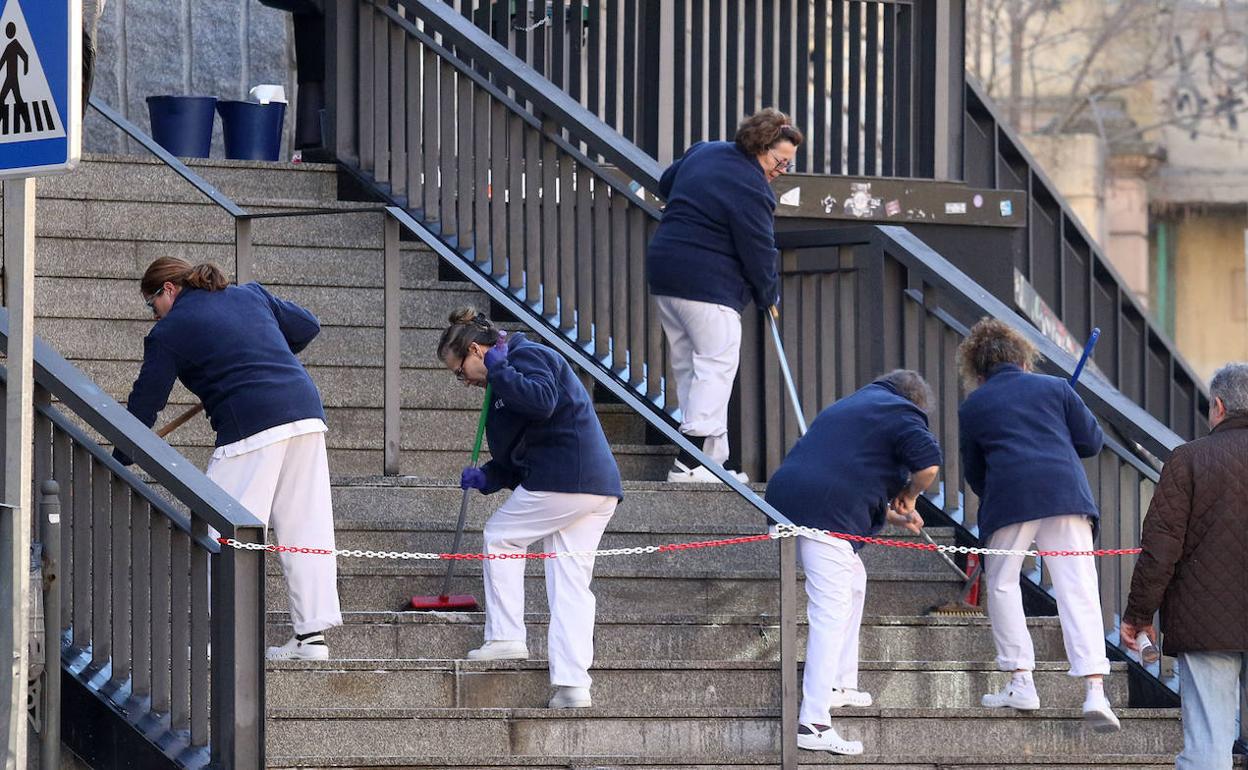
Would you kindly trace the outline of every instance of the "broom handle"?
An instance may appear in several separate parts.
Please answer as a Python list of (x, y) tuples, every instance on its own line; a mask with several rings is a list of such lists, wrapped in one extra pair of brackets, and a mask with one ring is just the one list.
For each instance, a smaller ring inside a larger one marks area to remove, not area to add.
[(1100, 329), (1098, 327), (1093, 329), (1085, 346), (1084, 350), (1070, 379), (1070, 383), (1073, 387), (1078, 379), (1095, 346), (1100, 334)]
[[(785, 354), (777, 323), (779, 312), (777, 306), (773, 305), (769, 308), (768, 316), (778, 357), (785, 380), (789, 397), (802, 436), (807, 433), (808, 427), (803, 415), (794, 381)], [(964, 579), (968, 579), (967, 574), (957, 565), (955, 561), (942, 551), (935, 551), (946, 563)], [(919, 533), (929, 545), (936, 546), (935, 542), (925, 530), (920, 529)]]
[(204, 409), (204, 405), (201, 403), (187, 410), (164, 426), (157, 431), (157, 436), (162, 439), (200, 413)]
[[(487, 383), (481, 408), (471, 458), (471, 467), (476, 467), (478, 463), (486, 420), (491, 397), (491, 385)], [(470, 489), (464, 489), (462, 498), (451, 553), (459, 553), (467, 515)], [(448, 596), (456, 560), (450, 558), (439, 596), (443, 598)]]

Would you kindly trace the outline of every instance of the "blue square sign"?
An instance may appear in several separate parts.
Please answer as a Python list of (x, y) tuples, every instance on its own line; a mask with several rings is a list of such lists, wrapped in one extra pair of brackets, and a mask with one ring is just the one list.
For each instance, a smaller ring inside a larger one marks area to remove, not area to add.
[(71, 170), (78, 164), (81, 145), (81, 0), (0, 0), (3, 9), (0, 13), (0, 178), (29, 177)]

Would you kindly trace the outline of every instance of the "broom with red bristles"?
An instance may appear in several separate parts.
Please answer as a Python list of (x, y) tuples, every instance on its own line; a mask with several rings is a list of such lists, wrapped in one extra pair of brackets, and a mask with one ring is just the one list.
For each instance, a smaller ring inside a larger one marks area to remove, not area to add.
[[(410, 609), (421, 611), (477, 611), (480, 605), (472, 595), (452, 595), (448, 593), (457, 559), (449, 559), (446, 572), (439, 596), (418, 595), (411, 598)], [(491, 386), (487, 383), (478, 422), (471, 458), (471, 467), (477, 467), (491, 396)], [(471, 489), (464, 489), (453, 543), (450, 553), (459, 553), (464, 530)]]

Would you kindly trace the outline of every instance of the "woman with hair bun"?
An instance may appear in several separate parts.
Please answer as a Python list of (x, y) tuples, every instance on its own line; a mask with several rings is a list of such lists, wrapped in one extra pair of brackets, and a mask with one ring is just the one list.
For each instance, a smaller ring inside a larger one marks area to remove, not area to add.
[[(553, 349), (531, 342), (521, 332), (508, 336), (473, 307), (454, 310), (436, 349), (439, 359), (464, 385), (492, 388), (485, 430), (492, 459), (480, 468), (464, 468), (460, 487), (491, 494), (505, 487), (514, 491), (484, 524), (484, 552), (504, 557), (483, 561), (486, 620), (484, 645), (467, 653), (472, 660), (523, 660), (529, 657), (524, 619), (524, 559), (513, 556), (525, 553), (529, 545), (542, 540), (545, 552), (595, 551), (623, 493), (619, 472), (589, 396), (569, 364)], [(543, 560), (550, 613), (548, 636), (549, 675), (554, 691), (548, 705), (552, 708), (591, 707), (589, 668), (592, 662), (596, 599), (590, 589), (594, 560), (592, 556), (562, 556)]]
[[(219, 268), (211, 263), (195, 265), (176, 257), (161, 257), (150, 264), (141, 280), (140, 293), (157, 322), (145, 338), (143, 364), (126, 403), (129, 411), (150, 428), (166, 404), (176, 379), (201, 400), (217, 437), (206, 475), (274, 531), (278, 543), (313, 548), (335, 548), (323, 405), (317, 388), (296, 355), (321, 331), (317, 317), (299, 305), (275, 297), (256, 282), (231, 287)], [(267, 648), (268, 659), (326, 660), (330, 656), (323, 631), (342, 622), (337, 591), (335, 559), (321, 555), (280, 553), (279, 557), (286, 579), (294, 635), (282, 646)], [(117, 450), (113, 454), (126, 465), (132, 461)]]
[[(697, 142), (663, 173), (657, 193), (667, 201), (663, 217), (649, 245), (646, 262), (650, 292), (654, 295), (669, 348), (681, 418), (680, 432), (721, 466), (729, 457), (728, 406), (739, 361), (742, 310), (752, 300), (764, 311), (779, 301), (778, 254), (774, 240), (775, 196), (769, 184), (790, 168), (804, 136), (783, 112), (768, 107), (742, 121), (733, 141)], [(666, 479), (683, 482), (718, 482), (718, 478), (682, 449)], [(736, 472), (738, 480), (749, 481), (744, 473)]]
[[(1030, 549), (1033, 541), (1040, 550), (1092, 551), (1098, 514), (1081, 458), (1094, 458), (1103, 448), (1103, 432), (1095, 417), (1065, 379), (1031, 372), (1038, 353), (1030, 341), (1003, 321), (986, 318), (975, 324), (957, 350), (958, 365), (965, 387), (972, 391), (959, 409), (960, 448), (966, 481), (980, 500), (978, 519), (980, 536), (988, 548), (1014, 551)], [(1071, 676), (1085, 678), (1084, 718), (1096, 732), (1118, 731), (1119, 723), (1104, 692), (1103, 677), (1109, 670), (1095, 560), (1091, 555), (1045, 557), (1044, 563), (1052, 582)], [(1033, 676), (1036, 658), (1026, 622), (1019, 581), (1024, 556), (989, 554), (985, 561), (988, 609), (999, 669), (1013, 674), (1002, 690), (982, 696), (982, 706), (1029, 711), (1041, 707)]]

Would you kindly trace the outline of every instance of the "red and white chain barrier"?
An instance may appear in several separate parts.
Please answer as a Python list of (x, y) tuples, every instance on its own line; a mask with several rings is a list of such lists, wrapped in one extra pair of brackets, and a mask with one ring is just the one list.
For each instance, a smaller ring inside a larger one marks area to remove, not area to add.
[(1133, 555), (1141, 552), (1141, 548), (1084, 550), (1086, 551), (1001, 549), (931, 543), (846, 534), (793, 525), (774, 525), (768, 533), (738, 537), (659, 545), (575, 551), (503, 554), (414, 552), (311, 548), (270, 544), (244, 543), (232, 538), (217, 538), (221, 544), (241, 550), (261, 550), (269, 552), (402, 560), (473, 560), (583, 558), (668, 553), (745, 544), (801, 536), (818, 538), (830, 536), (852, 542), (951, 554), (1005, 555), (1050, 557), (1073, 556), (1110, 556)]

